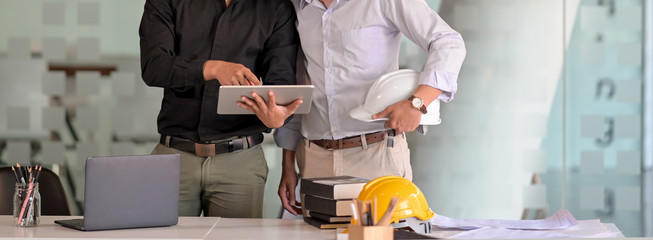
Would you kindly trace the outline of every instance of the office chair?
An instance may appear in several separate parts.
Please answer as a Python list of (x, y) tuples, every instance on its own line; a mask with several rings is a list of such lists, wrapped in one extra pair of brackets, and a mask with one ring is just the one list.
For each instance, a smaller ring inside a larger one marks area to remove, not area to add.
[[(47, 168), (43, 168), (39, 176), (39, 192), (41, 196), (41, 215), (71, 215), (71, 210), (68, 204), (62, 183), (61, 182), (56, 174)], [(12, 170), (11, 167), (0, 167), (0, 215), (13, 215), (13, 197), (15, 189), (16, 179)]]

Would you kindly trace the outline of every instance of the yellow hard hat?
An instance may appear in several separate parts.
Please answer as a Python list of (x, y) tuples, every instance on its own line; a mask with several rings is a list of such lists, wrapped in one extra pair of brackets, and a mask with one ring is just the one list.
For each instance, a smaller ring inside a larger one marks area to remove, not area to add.
[(430, 220), (435, 214), (429, 207), (423, 194), (417, 186), (407, 179), (397, 176), (384, 176), (372, 180), (365, 185), (359, 195), (357, 200), (370, 201), (373, 205), (376, 196), (376, 221), (379, 221), (385, 212), (393, 196), (397, 196), (399, 199), (392, 215), (391, 222), (397, 222), (402, 219), (413, 217), (423, 220)]

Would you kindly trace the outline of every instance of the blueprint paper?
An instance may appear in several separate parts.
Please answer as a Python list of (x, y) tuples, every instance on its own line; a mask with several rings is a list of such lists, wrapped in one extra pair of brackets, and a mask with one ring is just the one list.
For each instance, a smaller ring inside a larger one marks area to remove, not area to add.
[(584, 234), (571, 234), (564, 232), (549, 231), (529, 230), (515, 230), (500, 228), (483, 227), (478, 229), (471, 230), (454, 235), (448, 238), (455, 239), (498, 239), (496, 238), (505, 239), (528, 239), (551, 238), (614, 238), (618, 236), (618, 233), (610, 231), (606, 229), (601, 232)]
[(572, 214), (567, 210), (560, 210), (546, 219), (534, 220), (497, 220), (475, 219), (454, 219), (436, 214), (433, 218), (429, 220), (431, 224), (441, 228), (475, 229), (486, 227), (497, 228), (533, 230), (564, 229), (577, 225), (579, 223)]

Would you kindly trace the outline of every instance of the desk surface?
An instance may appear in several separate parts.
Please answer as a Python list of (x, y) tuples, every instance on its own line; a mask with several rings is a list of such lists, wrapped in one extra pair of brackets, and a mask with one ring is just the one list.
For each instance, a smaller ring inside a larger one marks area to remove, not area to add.
[(167, 227), (130, 229), (99, 231), (80, 231), (64, 227), (54, 223), (54, 220), (80, 218), (68, 216), (42, 216), (39, 226), (23, 228), (14, 225), (12, 216), (0, 216), (0, 239), (24, 238), (45, 239), (171, 239), (267, 239), (273, 240), (278, 239), (290, 240), (295, 239), (336, 239), (336, 234), (334, 230), (320, 230), (297, 219), (249, 219), (206, 217), (180, 217), (178, 225)]
[[(5, 239), (27, 238), (36, 239), (166, 239), (176, 239), (180, 240), (195, 239), (264, 239), (277, 240), (312, 239), (319, 240), (336, 239), (336, 230), (320, 230), (305, 223), (300, 219), (250, 219), (207, 217), (180, 217), (178, 225), (167, 227), (130, 229), (99, 231), (80, 231), (64, 227), (54, 223), (54, 220), (80, 218), (73, 216), (42, 216), (39, 226), (22, 228), (14, 226), (13, 217), (5, 215), (0, 217), (0, 240)], [(433, 234), (438, 237), (446, 237), (456, 233), (453, 231), (443, 231)], [(613, 232), (619, 231), (614, 224), (602, 224)]]

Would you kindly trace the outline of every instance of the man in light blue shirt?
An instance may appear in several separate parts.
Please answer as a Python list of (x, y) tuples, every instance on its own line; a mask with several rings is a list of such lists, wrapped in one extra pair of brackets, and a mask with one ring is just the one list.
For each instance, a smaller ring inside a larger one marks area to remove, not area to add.
[[(412, 179), (409, 152), (404, 132), (415, 131), (423, 113), (421, 109), (437, 99), (446, 102), (452, 101), (457, 89), (457, 77), (466, 53), (462, 36), (447, 25), (423, 0), (293, 0), (297, 13), (298, 21), (297, 26), (304, 55), (305, 75), (307, 82), (315, 86), (311, 112), (306, 115), (296, 116), (293, 123), (287, 125), (275, 132), (276, 143), (284, 149), (282, 178), (279, 189), (279, 194), (285, 208), (292, 213), (297, 213), (294, 191), (297, 181), (295, 169), (295, 154), (302, 177), (307, 178), (341, 175), (348, 175), (370, 179), (385, 175), (396, 175)], [(374, 82), (384, 74), (398, 70), (398, 56), (402, 34), (428, 53), (428, 58), (419, 79), (419, 86), (412, 95), (417, 101), (399, 101), (371, 118), (390, 117), (387, 121), (364, 122), (351, 118), (348, 112), (364, 103), (368, 91)], [(301, 118), (301, 125), (297, 120)]]

